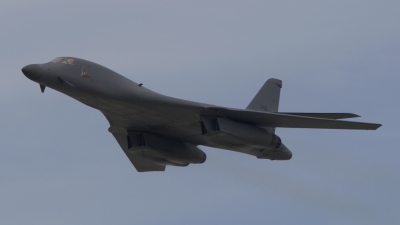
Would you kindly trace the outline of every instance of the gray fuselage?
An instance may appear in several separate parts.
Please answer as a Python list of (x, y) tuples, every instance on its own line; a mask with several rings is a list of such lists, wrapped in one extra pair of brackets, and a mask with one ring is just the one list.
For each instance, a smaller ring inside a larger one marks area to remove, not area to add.
[[(89, 106), (99, 110), (105, 115), (110, 124), (110, 133), (117, 132), (121, 130), (129, 130), (150, 133), (175, 140), (190, 143), (194, 145), (202, 145), (236, 151), (260, 157), (266, 156), (265, 149), (238, 141), (234, 139), (224, 139), (215, 134), (204, 135), (201, 123), (201, 117), (216, 117), (221, 116), (218, 111), (207, 109), (213, 105), (188, 101), (174, 98), (159, 94), (146, 88), (103, 66), (86, 60), (68, 57), (73, 60), (73, 64), (52, 62), (40, 64), (41, 74), (39, 77), (29, 78), (39, 83), (46, 86), (63, 93)], [(290, 151), (285, 155), (281, 155), (282, 159), (287, 159), (291, 157)], [(271, 159), (280, 159), (275, 156)]]

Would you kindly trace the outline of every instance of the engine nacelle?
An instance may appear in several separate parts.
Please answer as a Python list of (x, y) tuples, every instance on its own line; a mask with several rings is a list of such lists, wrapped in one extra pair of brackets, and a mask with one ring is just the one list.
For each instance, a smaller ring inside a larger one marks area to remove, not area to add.
[(132, 131), (128, 131), (127, 142), (128, 140), (128, 147), (132, 153), (135, 153), (152, 161), (159, 164), (167, 165), (182, 166), (186, 166), (190, 163), (201, 163), (205, 162), (206, 158), (206, 154), (196, 146), (192, 144), (176, 141), (161, 137), (146, 133), (141, 133)]
[(246, 124), (237, 122), (226, 118), (222, 118), (202, 117), (202, 128), (203, 134), (208, 134), (217, 133), (219, 142), (220, 141), (228, 142), (234, 144), (241, 144), (251, 146), (258, 148), (275, 149), (279, 148), (282, 144), (281, 140), (278, 136), (273, 133), (267, 131), (255, 125)]

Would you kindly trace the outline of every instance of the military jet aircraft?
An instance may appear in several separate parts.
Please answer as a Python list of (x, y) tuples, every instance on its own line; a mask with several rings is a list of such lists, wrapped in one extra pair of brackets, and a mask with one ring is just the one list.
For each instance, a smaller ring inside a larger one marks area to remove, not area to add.
[(26, 77), (39, 84), (42, 92), (48, 87), (65, 94), (79, 101), (84, 104), (99, 110), (104, 114), (110, 124), (109, 132), (113, 135), (127, 156), (138, 172), (153, 171), (164, 171), (166, 165), (179, 166), (186, 166), (192, 163), (197, 164), (205, 162), (206, 154), (196, 146), (201, 145), (244, 153), (255, 156), (260, 159), (281, 160), (288, 160), (292, 158), (292, 153), (275, 133), (275, 127), (300, 128), (348, 129), (376, 130), (381, 124), (345, 121), (339, 119), (358, 117), (358, 115), (347, 113), (300, 113), (278, 112), (280, 93), (282, 86), (282, 81), (277, 79), (268, 79), (246, 109), (236, 109), (195, 102), (169, 97), (149, 90), (140, 83), (136, 83), (105, 67), (86, 60), (70, 57), (59, 57), (47, 63), (41, 64), (31, 64), (22, 68), (22, 72)]

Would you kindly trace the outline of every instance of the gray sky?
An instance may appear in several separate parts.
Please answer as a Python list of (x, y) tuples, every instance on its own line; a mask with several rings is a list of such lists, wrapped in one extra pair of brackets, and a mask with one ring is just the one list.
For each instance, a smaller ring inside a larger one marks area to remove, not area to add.
[[(0, 5), (0, 62), (3, 80), (0, 84), (0, 217), (3, 224), (289, 224), (396, 224), (400, 219), (400, 186), (399, 115), (400, 27), (399, 1), (252, 1), (76, 1), (3, 1)], [(277, 133), (294, 154), (290, 161), (269, 161), (238, 153), (203, 147), (208, 157), (205, 163), (184, 168), (170, 167), (163, 173), (137, 173), (108, 131), (108, 123), (101, 113), (51, 89), (42, 94), (37, 84), (30, 81), (19, 70), (27, 64), (47, 62), (59, 56), (73, 56), (99, 63), (157, 92), (175, 97), (235, 108), (245, 108), (268, 77), (283, 79), (280, 111), (317, 112), (351, 112), (363, 116), (354, 120), (382, 123), (383, 127), (375, 131), (320, 130), (308, 129), (277, 129)]]

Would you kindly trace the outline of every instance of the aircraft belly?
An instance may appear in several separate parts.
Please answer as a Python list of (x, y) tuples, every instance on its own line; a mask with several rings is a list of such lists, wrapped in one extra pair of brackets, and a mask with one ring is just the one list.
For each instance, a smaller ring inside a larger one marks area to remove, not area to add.
[(200, 135), (202, 131), (201, 130), (200, 117), (190, 111), (181, 112), (178, 120), (175, 115), (165, 114), (161, 115), (149, 110), (143, 110), (140, 108), (135, 108), (135, 113), (133, 113), (132, 106), (123, 111), (116, 112), (114, 111), (101, 111), (109, 121), (111, 126), (124, 128), (124, 129), (128, 130), (153, 133), (161, 136), (170, 137), (174, 139), (184, 139), (191, 136)]
[(68, 95), (89, 106), (100, 110), (108, 119), (112, 127), (119, 127), (128, 130), (153, 133), (161, 136), (168, 137), (197, 145), (202, 145), (217, 148), (258, 156), (262, 155), (264, 150), (258, 146), (253, 146), (248, 143), (244, 143), (234, 138), (231, 138), (223, 134), (213, 135), (203, 135), (200, 120), (200, 116), (196, 109), (189, 110), (184, 108), (177, 113), (175, 109), (170, 111), (158, 109), (158, 105), (147, 105), (146, 110), (143, 106), (130, 104), (127, 102), (119, 101), (109, 98), (96, 96), (69, 90)]
[(260, 148), (255, 147), (245, 143), (240, 142), (236, 140), (232, 140), (228, 141), (223, 139), (222, 140), (220, 135), (219, 137), (217, 134), (207, 135), (199, 134), (201, 135), (197, 135), (186, 138), (188, 142), (195, 143), (198, 145), (201, 145), (209, 147), (233, 151), (256, 156), (260, 155)]

